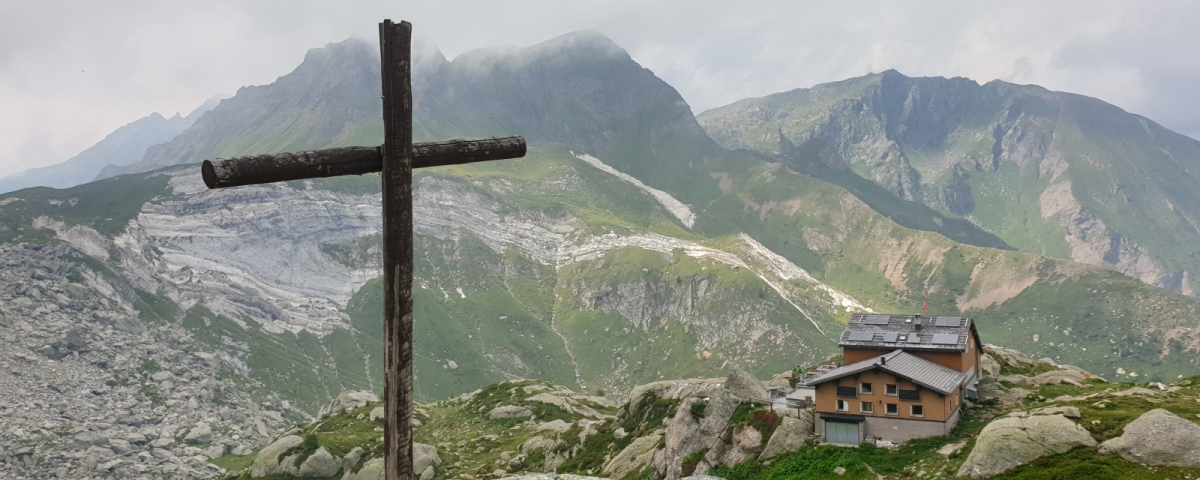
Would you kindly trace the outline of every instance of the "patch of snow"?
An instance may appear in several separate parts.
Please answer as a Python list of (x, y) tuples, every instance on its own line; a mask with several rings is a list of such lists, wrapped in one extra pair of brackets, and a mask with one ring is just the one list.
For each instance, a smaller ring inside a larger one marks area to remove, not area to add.
[(806, 271), (788, 260), (767, 248), (745, 233), (740, 233), (739, 237), (749, 247), (748, 252), (752, 258), (769, 266), (777, 277), (783, 280), (801, 279), (816, 284), (815, 288), (825, 291), (833, 299), (835, 304), (850, 310), (855, 310), (874, 313), (872, 309), (866, 307), (849, 295), (839, 291), (817, 280)]
[(696, 216), (687, 205), (682, 203), (666, 192), (647, 186), (639, 180), (627, 174), (618, 171), (612, 167), (605, 164), (598, 159), (587, 154), (573, 154), (578, 158), (602, 171), (613, 175), (637, 187), (653, 197), (667, 210), (689, 228), (693, 226)]

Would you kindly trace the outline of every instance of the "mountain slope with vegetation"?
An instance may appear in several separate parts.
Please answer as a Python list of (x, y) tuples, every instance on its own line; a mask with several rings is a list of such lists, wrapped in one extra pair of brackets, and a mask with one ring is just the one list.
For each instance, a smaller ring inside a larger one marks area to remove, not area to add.
[(723, 146), (759, 152), (798, 171), (842, 185), (874, 205), (880, 193), (890, 193), (889, 198), (927, 206), (951, 218), (967, 219), (1015, 249), (1095, 265), (1110, 265), (1132, 277), (1190, 295), (1196, 292), (1188, 281), (1200, 267), (1195, 246), (1200, 244), (1200, 179), (1200, 142), (1167, 130), (1152, 121), (1093, 98), (996, 81), (981, 85), (965, 78), (911, 78), (892, 71), (745, 100), (701, 113), (699, 118), (708, 133)]
[[(571, 474), (618, 479), (672, 479), (701, 474), (727, 479), (885, 479), (965, 477), (1007, 479), (1084, 478), (1100, 480), (1134, 478), (1189, 479), (1200, 473), (1200, 459), (1183, 438), (1180, 444), (1151, 445), (1135, 453), (1122, 445), (1146, 433), (1141, 424), (1153, 421), (1180, 430), (1200, 430), (1200, 376), (1149, 389), (1126, 383), (1109, 382), (1075, 367), (1034, 360), (1010, 349), (989, 348), (984, 364), (990, 374), (980, 383), (981, 402), (967, 402), (959, 424), (949, 435), (911, 440), (899, 446), (869, 442), (853, 448), (821, 444), (811, 437), (812, 412), (754, 401), (752, 391), (764, 388), (762, 382), (736, 369), (727, 377), (661, 381), (636, 387), (627, 398), (585, 395), (548, 382), (528, 380), (505, 381), (459, 396), (415, 407), (416, 470), (429, 478), (502, 478), (541, 473)], [(349, 471), (352, 479), (379, 479), (381, 403), (368, 395), (344, 394), (324, 409), (322, 418), (295, 425), (258, 453), (213, 460), (230, 470), (224, 478), (253, 478), (262, 471), (301, 470), (319, 454), (292, 456), (280, 448), (310, 437), (308, 453), (324, 448), (332, 459), (330, 472)], [(769, 384), (787, 388), (791, 371), (776, 376)], [(1016, 423), (1025, 428), (1023, 434), (996, 434)], [(294, 473), (271, 478), (295, 479)]]
[[(1195, 373), (1200, 345), (1198, 299), (1139, 281), (1110, 268), (1029, 252), (1023, 244), (936, 205), (900, 201), (876, 182), (807, 157), (725, 149), (706, 135), (679, 94), (599, 34), (583, 32), (524, 49), (489, 49), (447, 61), (436, 55), (421, 57), (415, 83), (418, 139), (523, 133), (531, 145), (525, 159), (422, 170), (414, 173), (416, 399), (429, 404), (507, 380), (534, 378), (588, 393), (622, 394), (650, 381), (706, 375), (735, 365), (761, 377), (835, 354), (837, 340), (850, 311), (913, 311), (927, 298), (931, 315), (974, 315), (984, 342), (1011, 345), (1121, 381), (1171, 381)], [(1, 339), (15, 362), (75, 362), (132, 369), (147, 354), (182, 373), (197, 354), (237, 385), (291, 415), (312, 414), (343, 390), (381, 390), (380, 182), (377, 175), (318, 179), (211, 191), (204, 188), (195, 162), (203, 158), (379, 142), (377, 59), (367, 45), (350, 41), (310, 52), (301, 68), (272, 85), (242, 89), (169, 143), (154, 148), (127, 174), (61, 190), (37, 188), (0, 195), (0, 243), (14, 252), (65, 251), (76, 274), (64, 281), (29, 265), (0, 289)], [(28, 337), (21, 326), (64, 315), (42, 303), (72, 306), (68, 291), (81, 289), (96, 300), (74, 314), (90, 327), (82, 336), (99, 342), (111, 325), (153, 325), (171, 340), (168, 356), (157, 339), (73, 353), (71, 332), (52, 330)], [(164, 384), (142, 375), (108, 387), (149, 414), (182, 419), (225, 406), (205, 398), (158, 398)], [(55, 436), (45, 422), (71, 430), (76, 419), (54, 412), (21, 427)], [(13, 403), (36, 397), (34, 386), (67, 378), (19, 379)], [(45, 454), (42, 465), (66, 458), (83, 469), (89, 444), (80, 452)], [(245, 447), (232, 429), (215, 433), (224, 453)], [(75, 391), (106, 391), (102, 374), (79, 379)], [(199, 459), (198, 447), (167, 442), (173, 453)], [(101, 422), (78, 427), (107, 433), (125, 428)]]

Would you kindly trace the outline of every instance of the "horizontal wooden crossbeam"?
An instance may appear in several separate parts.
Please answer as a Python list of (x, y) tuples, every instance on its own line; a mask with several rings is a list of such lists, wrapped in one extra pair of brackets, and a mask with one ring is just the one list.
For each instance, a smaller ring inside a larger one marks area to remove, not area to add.
[[(256, 155), (226, 159), (204, 160), (202, 167), (202, 175), (205, 185), (211, 189), (345, 175), (357, 175), (380, 172), (382, 168), (382, 156), (381, 147), (346, 147), (314, 151)], [(521, 136), (499, 138), (420, 143), (412, 144), (412, 168), (424, 168), (523, 157), (526, 152), (526, 143)]]

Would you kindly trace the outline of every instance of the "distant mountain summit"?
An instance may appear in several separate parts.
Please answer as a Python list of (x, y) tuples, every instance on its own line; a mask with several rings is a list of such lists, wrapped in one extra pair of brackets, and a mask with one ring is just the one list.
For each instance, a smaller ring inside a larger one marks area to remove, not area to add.
[(0, 193), (40, 186), (59, 188), (67, 188), (91, 181), (106, 165), (122, 166), (131, 164), (141, 159), (149, 147), (172, 140), (220, 102), (219, 96), (214, 96), (185, 117), (177, 114), (170, 118), (154, 113), (117, 129), (102, 140), (74, 157), (60, 163), (44, 167), (30, 169), (0, 178)]
[(196, 162), (209, 158), (323, 148), (340, 140), (347, 140), (380, 115), (380, 92), (378, 54), (362, 41), (352, 39), (308, 51), (302, 63), (292, 72), (265, 86), (241, 87), (234, 96), (224, 101), (209, 114), (171, 141), (147, 150), (144, 157), (132, 165), (106, 168), (96, 179), (128, 173), (144, 172), (172, 165)]
[[(581, 152), (600, 156), (642, 138), (665, 138), (669, 131), (685, 132), (688, 137), (708, 141), (679, 92), (639, 65), (610, 39), (594, 31), (574, 32), (527, 48), (501, 47), (470, 51), (449, 62), (440, 52), (415, 53), (413, 64), (414, 112), (414, 138), (420, 142), (466, 136), (479, 137), (521, 134), (530, 142), (546, 141), (563, 143)], [(221, 157), (382, 143), (379, 58), (376, 46), (354, 38), (309, 51), (300, 67), (269, 85), (244, 88), (171, 142), (154, 147), (137, 164), (106, 169), (99, 178)]]
[(962, 216), (1020, 250), (1097, 265), (1110, 265), (1142, 281), (1194, 295), (1194, 277), (1200, 270), (1200, 142), (1171, 131), (1147, 119), (1093, 98), (996, 80), (983, 85), (965, 78), (913, 78), (892, 71), (744, 100), (701, 113), (698, 118), (710, 136), (725, 148), (742, 148), (777, 157), (794, 169), (846, 185), (856, 177), (868, 180), (900, 199), (921, 203), (951, 215)]

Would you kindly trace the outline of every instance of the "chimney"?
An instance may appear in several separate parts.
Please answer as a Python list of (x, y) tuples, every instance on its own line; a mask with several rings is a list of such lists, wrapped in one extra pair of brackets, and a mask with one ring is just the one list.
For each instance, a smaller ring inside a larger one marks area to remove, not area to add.
[(922, 325), (921, 316), (916, 314), (914, 322), (914, 326), (915, 330), (920, 330)]
[(882, 365), (886, 365), (886, 356), (882, 356), (884, 357), (881, 357), (881, 363)]

